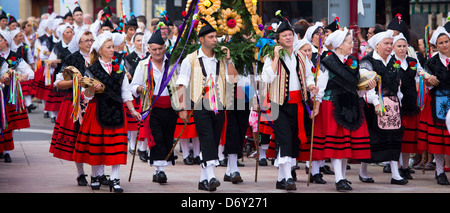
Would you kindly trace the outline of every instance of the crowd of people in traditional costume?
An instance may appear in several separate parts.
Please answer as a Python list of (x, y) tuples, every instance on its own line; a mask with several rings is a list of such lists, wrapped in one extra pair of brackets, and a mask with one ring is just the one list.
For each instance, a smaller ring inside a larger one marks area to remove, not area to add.
[[(198, 36), (201, 47), (183, 58), (174, 75), (168, 75), (169, 57), (174, 47), (181, 21), (172, 22), (168, 17), (152, 20), (148, 29), (146, 17), (132, 15), (124, 20), (112, 14), (109, 6), (99, 12), (94, 22), (84, 23), (82, 8), (78, 4), (74, 10), (64, 14), (47, 14), (21, 22), (3, 10), (0, 15), (1, 123), (0, 153), (5, 162), (13, 162), (10, 151), (14, 149), (14, 130), (30, 127), (28, 115), (37, 109), (36, 101), (43, 104), (43, 116), (55, 124), (49, 151), (55, 157), (76, 163), (76, 184), (98, 190), (104, 185), (114, 192), (122, 192), (119, 176), (120, 166), (126, 164), (128, 153), (135, 155), (155, 169), (152, 181), (161, 184), (169, 182), (164, 168), (175, 164), (177, 157), (173, 151), (175, 138), (179, 144), (183, 164), (200, 166), (199, 190), (216, 191), (221, 183), (214, 170), (216, 166), (227, 166), (223, 181), (238, 184), (243, 182), (239, 169), (245, 143), (255, 142), (258, 166), (268, 166), (269, 159), (278, 170), (278, 179), (273, 181), (275, 189), (296, 190), (298, 163), (303, 162), (311, 183), (326, 184), (323, 175), (334, 175), (336, 191), (353, 190), (346, 175), (350, 161), (360, 163), (359, 180), (366, 183), (376, 182), (368, 172), (368, 166), (374, 163), (384, 163), (386, 173), (392, 173), (391, 184), (404, 185), (413, 179), (414, 168), (425, 168), (432, 160), (438, 185), (450, 185), (445, 173), (449, 170), (450, 138), (446, 122), (450, 105), (450, 75), (448, 71), (450, 52), (450, 24), (437, 27), (429, 41), (418, 39), (400, 16), (396, 16), (386, 27), (379, 25), (369, 28), (367, 36), (358, 36), (356, 44), (353, 31), (339, 26), (339, 21), (311, 23), (303, 19), (292, 24), (286, 19), (275, 19), (265, 24), (266, 38), (275, 43), (273, 57), (265, 56), (261, 73), (254, 78), (239, 74), (230, 55), (232, 50), (222, 46), (225, 56), (219, 60), (214, 52), (219, 40), (216, 29), (204, 20)], [(411, 167), (410, 160), (422, 155), (429, 158), (426, 165), (419, 159), (413, 163), (423, 167)], [(263, 118), (277, 112), (277, 119), (258, 120), (257, 111)], [(360, 88), (361, 78), (376, 73)], [(85, 169), (85, 165), (91, 165), (90, 180)], [(234, 85), (232, 94), (228, 94), (227, 84)], [(111, 174), (105, 174), (105, 166), (111, 166)], [(85, 87), (80, 86), (85, 79), (91, 82)], [(264, 86), (256, 89), (253, 80)], [(429, 43), (429, 51), (423, 51), (425, 43)], [(232, 98), (234, 106), (230, 107), (228, 97)], [(357, 54), (353, 52), (355, 45), (359, 46)], [(255, 105), (255, 97), (259, 97), (259, 102)], [(237, 107), (238, 103), (244, 103), (244, 107)]]

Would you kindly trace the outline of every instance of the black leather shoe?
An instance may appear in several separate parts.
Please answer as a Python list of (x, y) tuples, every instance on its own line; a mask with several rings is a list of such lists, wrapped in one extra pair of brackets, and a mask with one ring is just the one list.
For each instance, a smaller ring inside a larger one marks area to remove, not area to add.
[(4, 162), (7, 163), (11, 163), (12, 161), (11, 157), (9, 153), (7, 153), (3, 155), (4, 159)]
[(314, 182), (318, 184), (326, 184), (326, 181), (322, 179), (322, 177), (323, 175), (319, 173), (316, 174), (311, 176), (310, 181), (310, 183), (314, 183)]
[(44, 114), (44, 118), (49, 118), (50, 116), (49, 117), (49, 112), (45, 112)]
[(223, 167), (227, 167), (227, 159), (221, 159), (223, 160), (219, 160), (219, 166)]
[(374, 183), (374, 181), (371, 177), (365, 178), (363, 178), (363, 177), (359, 175), (359, 180), (365, 183)]
[(220, 186), (220, 182), (215, 178), (211, 178), (209, 182), (209, 186), (210, 190), (216, 189), (216, 188)]
[(139, 157), (141, 161), (146, 162), (147, 162), (147, 158), (148, 154), (147, 156), (147, 151), (142, 151), (138, 150)]
[(399, 168), (399, 173), (401, 177), (409, 180), (412, 180), (413, 178), (410, 173), (410, 169), (408, 168)]
[(296, 185), (293, 179), (291, 178), (290, 178), (286, 180), (285, 185), (285, 189), (288, 190), (296, 190)]
[(335, 184), (336, 186), (337, 191), (347, 191), (352, 190), (352, 187), (348, 184), (351, 184), (351, 182), (345, 179), (342, 179)]
[(259, 166), (268, 166), (267, 159), (263, 158), (264, 159), (260, 159), (259, 162)]
[(113, 179), (115, 180), (110, 180), (109, 184), (110, 188), (110, 192), (114, 191), (116, 193), (122, 193), (123, 191), (123, 190), (120, 186), (120, 179)]
[(210, 190), (208, 181), (206, 179), (198, 183), (198, 188), (199, 190), (210, 191), (214, 191), (217, 189), (211, 190)]
[(245, 164), (242, 164), (238, 159), (237, 164), (237, 166), (240, 167), (245, 167)]
[(239, 172), (235, 172), (230, 175), (231, 181), (234, 185), (235, 184), (243, 182), (242, 178), (241, 177)]
[(383, 169), (383, 173), (391, 173), (391, 169), (390, 164), (385, 164), (387, 165), (384, 165)]
[(93, 177), (91, 175), (91, 189), (94, 190), (99, 190), (101, 185), (100, 183), (99, 176)]
[(324, 165), (326, 166), (320, 167), (320, 172), (325, 173), (323, 174), (327, 174), (334, 175), (335, 174), (328, 165)]
[(442, 172), (440, 175), (436, 176), (437, 182), (440, 185), (450, 185), (450, 184), (446, 176), (445, 172)]
[(51, 123), (56, 123), (56, 117), (52, 117), (51, 119)]
[(167, 177), (164, 171), (159, 171), (154, 174), (153, 175), (153, 182), (156, 182), (161, 184), (162, 183), (167, 183)]
[(189, 156), (183, 160), (184, 164), (187, 165), (193, 165), (194, 163), (193, 158), (190, 156)]
[(78, 186), (87, 186), (87, 182), (88, 183), (86, 179), (87, 174), (86, 176), (86, 174), (82, 174), (76, 178)]
[(286, 180), (284, 179), (280, 180), (282, 181), (277, 181), (276, 184), (276, 189), (286, 189), (285, 186)]
[(109, 185), (109, 181), (106, 175), (102, 174), (104, 175), (102, 175), (98, 177), (101, 184), (102, 185)]
[(295, 169), (291, 170), (291, 175), (293, 180), (296, 181), (297, 181), (297, 177)]
[(393, 178), (391, 180), (391, 184), (404, 185), (408, 183), (408, 180), (403, 178), (401, 180), (397, 180)]

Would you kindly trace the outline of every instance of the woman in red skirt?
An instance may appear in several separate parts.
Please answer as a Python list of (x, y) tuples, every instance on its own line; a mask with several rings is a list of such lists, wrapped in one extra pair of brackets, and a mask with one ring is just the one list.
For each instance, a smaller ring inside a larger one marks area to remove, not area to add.
[(417, 148), (419, 119), (420, 117), (420, 109), (417, 105), (417, 90), (416, 83), (420, 80), (417, 74), (422, 68), (415, 58), (407, 56), (407, 49), (408, 45), (407, 40), (402, 33), (394, 37), (393, 48), (396, 60), (401, 61), (401, 65), (399, 68), (399, 73), (401, 81), (401, 86), (400, 88), (403, 95), (401, 102), (401, 109), (402, 119), (405, 127), (401, 149), (402, 155), (401, 154), (402, 165), (399, 170), (401, 177), (408, 179), (413, 179), (410, 173), (409, 163), (410, 153), (421, 153)]
[[(179, 141), (183, 156), (183, 162), (187, 165), (200, 164), (199, 154), (200, 152), (200, 146), (196, 129), (195, 130), (195, 125), (193, 116), (191, 116), (185, 128), (184, 129), (185, 124), (179, 117), (177, 120), (176, 126), (175, 130), (174, 137), (176, 140), (179, 136), (180, 137)], [(192, 143), (192, 149), (190, 147), (190, 143)], [(192, 150), (192, 155), (191, 156), (191, 151), (189, 150)]]
[[(89, 54), (91, 46), (94, 41), (92, 33), (88, 31), (83, 32), (79, 31), (75, 38), (74, 45), (78, 45), (79, 52), (77, 51), (65, 58), (62, 64), (62, 69), (57, 73), (54, 85), (58, 87), (58, 89), (65, 90), (66, 94), (61, 104), (60, 112), (58, 114), (53, 132), (51, 143), (49, 151), (54, 157), (69, 161), (73, 161), (73, 155), (75, 144), (78, 134), (79, 127), (82, 120), (82, 113), (78, 119), (74, 121), (72, 117), (73, 107), (73, 80), (64, 80), (62, 73), (63, 69), (68, 66), (73, 66), (77, 68), (83, 76), (90, 62), (90, 58)], [(87, 184), (86, 175), (83, 167), (83, 163), (76, 163), (77, 173), (77, 182), (79, 186), (86, 186)], [(80, 107), (81, 114), (87, 103), (80, 100)], [(102, 180), (107, 178), (103, 175)]]
[[(125, 72), (121, 66), (112, 61), (114, 54), (114, 47), (111, 33), (105, 32), (98, 36), (91, 48), (90, 65), (86, 71), (86, 75), (96, 79), (103, 83), (105, 87), (103, 93), (94, 93), (102, 88), (100, 84), (96, 84), (85, 90), (84, 94), (85, 98), (90, 99), (78, 135), (73, 158), (75, 162), (82, 163), (87, 163), (93, 166), (112, 165), (112, 171), (110, 177), (110, 191), (119, 192), (124, 192), (120, 186), (119, 169), (121, 164), (126, 164), (127, 156), (127, 129), (126, 120), (123, 103), (126, 103), (127, 108), (131, 111), (134, 118), (141, 120), (141, 115), (134, 108), (132, 101), (133, 99), (128, 80), (125, 76)], [(92, 173), (91, 182), (92, 189), (100, 189), (99, 177)]]
[(418, 142), (418, 149), (422, 151), (427, 151), (433, 154), (436, 161), (436, 175), (437, 183), (441, 185), (450, 185), (445, 173), (443, 170), (445, 155), (450, 155), (450, 136), (445, 123), (446, 116), (449, 109), (450, 97), (450, 76), (449, 72), (450, 48), (448, 48), (448, 44), (450, 41), (450, 34), (446, 31), (444, 27), (438, 27), (433, 34), (429, 42), (436, 46), (439, 52), (427, 61), (424, 66), (425, 71), (430, 74), (430, 77), (426, 76), (426, 82), (431, 88), (425, 98), (425, 105), (420, 116)]
[(319, 160), (330, 159), (335, 173), (335, 184), (338, 191), (352, 190), (346, 178), (347, 159), (363, 159), (370, 158), (370, 140), (363, 109), (363, 99), (360, 97), (356, 87), (360, 76), (358, 63), (358, 59), (351, 55), (353, 44), (352, 36), (347, 29), (342, 30), (337, 30), (329, 35), (325, 43), (328, 46), (332, 47), (332, 54), (326, 57), (321, 61), (320, 72), (318, 74), (317, 85), (308, 85), (309, 90), (315, 91), (319, 90), (316, 96), (315, 111), (315, 118), (313, 146), (313, 160)]
[(3, 75), (10, 69), (15, 70), (17, 77), (15, 84), (19, 86), (15, 89), (21, 89), (20, 88), (20, 83), (34, 78), (34, 73), (26, 62), (17, 54), (10, 49), (10, 45), (12, 44), (13, 40), (8, 32), (0, 31), (0, 57), (2, 58), (0, 64), (2, 67), (0, 82), (4, 84), (2, 87), (3, 93), (3, 98), (5, 110), (4, 113), (6, 116), (7, 128), (3, 127), (3, 135), (0, 135), (0, 153), (3, 153), (3, 156), (6, 162), (10, 163), (12, 160), (9, 151), (14, 149), (13, 138), (13, 130), (26, 128), (30, 127), (27, 111), (23, 99), (20, 99), (18, 91), (16, 90), (16, 94), (14, 97), (10, 97), (11, 85), (11, 75)]

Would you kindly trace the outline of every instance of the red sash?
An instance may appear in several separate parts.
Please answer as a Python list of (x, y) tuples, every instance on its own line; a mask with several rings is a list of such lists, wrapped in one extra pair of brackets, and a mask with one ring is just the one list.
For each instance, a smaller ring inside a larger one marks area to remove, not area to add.
[(288, 103), (291, 104), (297, 104), (298, 108), (297, 112), (298, 128), (298, 137), (300, 140), (302, 145), (307, 143), (307, 138), (305, 133), (303, 113), (302, 96), (302, 94), (300, 90), (296, 90), (298, 91), (290, 91), (289, 94), (289, 98)]

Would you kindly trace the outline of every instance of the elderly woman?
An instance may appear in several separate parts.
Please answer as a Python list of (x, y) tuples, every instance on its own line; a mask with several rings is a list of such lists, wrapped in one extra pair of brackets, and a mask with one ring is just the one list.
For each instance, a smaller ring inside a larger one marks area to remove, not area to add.
[[(74, 40), (68, 48), (76, 51), (65, 58), (62, 63), (62, 69), (57, 71), (56, 78), (54, 86), (62, 90), (66, 91), (56, 121), (54, 128), (49, 152), (53, 154), (54, 157), (69, 161), (73, 161), (73, 155), (75, 144), (78, 134), (79, 127), (82, 120), (81, 117), (74, 122), (72, 117), (73, 107), (73, 80), (65, 80), (63, 77), (63, 69), (69, 66), (74, 66), (83, 76), (90, 62), (90, 57), (89, 53), (93, 42), (94, 42), (92, 33), (89, 31), (83, 31), (79, 30)], [(86, 186), (87, 182), (84, 171), (83, 164), (81, 163), (76, 163), (77, 170), (78, 174), (77, 179), (78, 186)], [(81, 107), (86, 106), (82, 102)]]
[(450, 184), (443, 170), (445, 155), (450, 155), (450, 137), (445, 124), (445, 121), (449, 107), (450, 93), (450, 76), (448, 70), (450, 58), (450, 50), (449, 46), (450, 42), (450, 36), (443, 27), (438, 27), (433, 34), (429, 42), (436, 46), (439, 52), (427, 61), (424, 66), (425, 71), (430, 75), (425, 75), (427, 86), (428, 84), (431, 88), (426, 96), (424, 109), (421, 111), (419, 127), (418, 148), (422, 151), (426, 150), (434, 155), (436, 162), (436, 175), (437, 183), (441, 185), (448, 185)]
[(401, 150), (402, 154), (402, 165), (400, 169), (400, 175), (407, 179), (412, 179), (409, 168), (408, 168), (410, 153), (421, 153), (417, 148), (419, 119), (420, 117), (420, 107), (417, 106), (417, 84), (419, 80), (418, 73), (422, 68), (416, 59), (408, 56), (408, 46), (407, 39), (401, 33), (394, 37), (393, 44), (394, 56), (396, 61), (400, 61), (399, 74), (401, 82), (400, 89), (403, 95), (401, 102), (401, 116), (405, 126)]
[[(351, 55), (353, 46), (352, 34), (346, 29), (342, 30), (337, 30), (328, 36), (325, 44), (332, 47), (331, 54), (323, 59), (318, 73), (317, 86), (307, 85), (313, 91), (314, 86), (320, 88), (316, 96), (315, 113), (311, 116), (316, 116), (314, 128), (313, 159), (318, 160), (331, 159), (335, 174), (335, 183), (337, 191), (352, 190), (345, 176), (347, 164), (347, 159), (363, 159), (370, 158), (369, 134), (364, 116), (362, 95), (364, 95), (366, 91), (358, 91), (357, 87), (360, 77), (360, 73), (357, 58)], [(371, 88), (375, 87), (375, 82), (373, 79), (370, 83)]]
[[(85, 90), (84, 95), (86, 99), (91, 99), (88, 104), (84, 118), (81, 124), (74, 152), (73, 159), (78, 163), (87, 163), (93, 166), (101, 168), (104, 165), (112, 165), (112, 170), (109, 181), (110, 185), (110, 191), (119, 192), (124, 192), (120, 185), (120, 180), (118, 176), (120, 164), (126, 164), (127, 146), (127, 129), (123, 103), (125, 103), (135, 119), (141, 119), (140, 115), (134, 108), (132, 102), (133, 98), (129, 86), (128, 78), (126, 80), (124, 70), (112, 60), (114, 53), (114, 48), (111, 33), (104, 32), (98, 36), (91, 48), (90, 59), (91, 62), (85, 74), (99, 80), (105, 87), (103, 93), (95, 93), (102, 89), (101, 85), (97, 83)], [(93, 173), (91, 179), (91, 188), (97, 191), (100, 187), (100, 174)]]
[(389, 30), (378, 33), (371, 38), (368, 42), (371, 47), (374, 47), (374, 51), (364, 56), (361, 60), (360, 68), (363, 72), (370, 71), (375, 71), (381, 77), (382, 83), (382, 88), (377, 87), (376, 90), (380, 100), (379, 103), (371, 105), (365, 108), (365, 114), (370, 137), (371, 158), (364, 160), (360, 169), (360, 180), (364, 182), (375, 182), (367, 173), (367, 162), (383, 162), (387, 161), (390, 163), (392, 175), (391, 184), (405, 185), (408, 181), (400, 176), (398, 168), (398, 162), (400, 154), (404, 127), (401, 118), (400, 109), (401, 99), (403, 95), (400, 90), (400, 77), (399, 72), (400, 66), (398, 61), (391, 55), (393, 47), (393, 31)]

